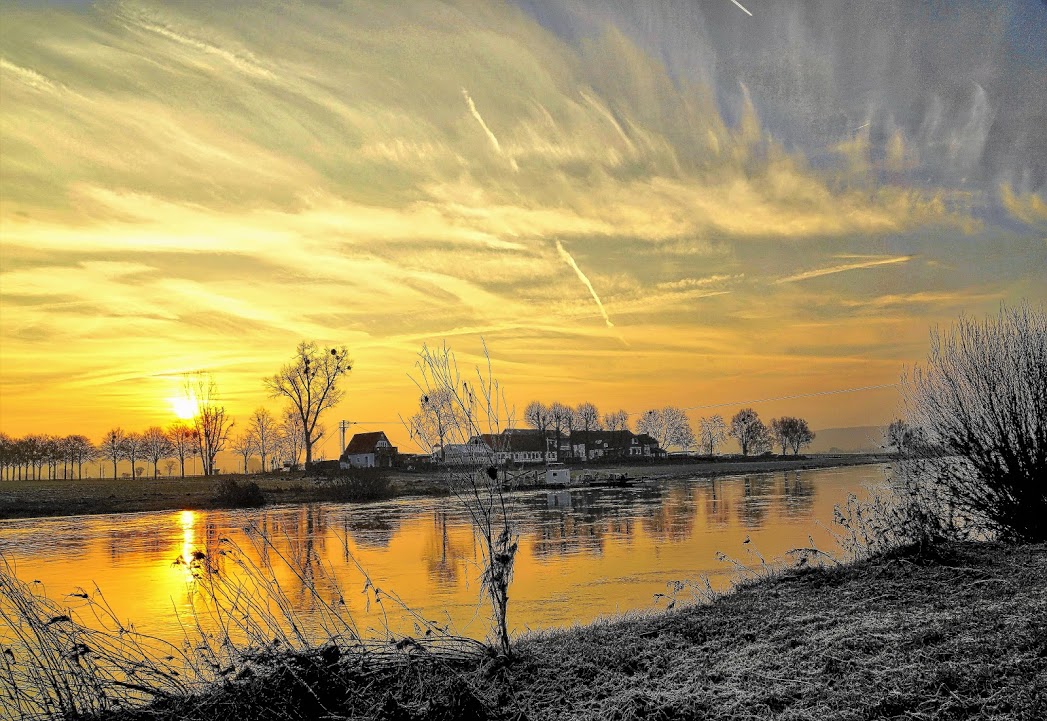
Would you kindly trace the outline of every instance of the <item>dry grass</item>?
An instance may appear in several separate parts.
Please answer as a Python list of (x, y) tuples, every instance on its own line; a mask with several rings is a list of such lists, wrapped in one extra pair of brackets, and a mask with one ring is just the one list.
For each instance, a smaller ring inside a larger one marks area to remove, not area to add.
[(968, 544), (945, 546), (938, 558), (924, 558), (900, 551), (851, 565), (789, 573), (745, 587), (711, 604), (640, 620), (601, 624), (569, 633), (557, 633), (520, 642), (518, 652), (523, 662), (504, 677), (505, 704), (529, 718), (558, 719), (708, 718), (713, 719), (781, 718), (1042, 719), (1047, 711), (1047, 546), (1010, 547)]
[(527, 637), (517, 642), (515, 663), (482, 656), (428, 654), (401, 638), (399, 653), (380, 658), (319, 648), (284, 655), (279, 664), (245, 675), (224, 678), (202, 695), (161, 698), (148, 707), (120, 713), (120, 719), (464, 719), (833, 719), (1047, 719), (1047, 545), (1014, 547), (969, 543), (941, 545), (933, 558), (905, 549), (849, 565), (791, 571), (753, 582), (709, 604)]

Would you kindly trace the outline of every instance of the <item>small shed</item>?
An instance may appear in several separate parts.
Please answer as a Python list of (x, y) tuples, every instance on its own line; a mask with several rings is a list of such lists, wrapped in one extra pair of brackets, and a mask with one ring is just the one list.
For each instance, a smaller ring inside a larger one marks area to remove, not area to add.
[(546, 470), (546, 485), (552, 485), (569, 486), (571, 482), (570, 470), (564, 463), (550, 463)]

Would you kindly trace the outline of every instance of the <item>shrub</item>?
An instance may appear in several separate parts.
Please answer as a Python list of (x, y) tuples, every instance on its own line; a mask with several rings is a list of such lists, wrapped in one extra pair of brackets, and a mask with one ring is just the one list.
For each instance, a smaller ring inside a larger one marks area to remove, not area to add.
[(1014, 308), (1002, 307), (998, 315), (979, 321), (963, 316), (946, 332), (932, 331), (930, 353), (925, 364), (902, 376), (902, 390), (908, 416), (906, 422), (923, 442), (915, 444), (901, 464), (901, 475), (918, 504), (958, 535), (1034, 542), (1047, 540), (1047, 313), (1024, 304)]
[(216, 489), (215, 501), (223, 506), (236, 508), (257, 507), (265, 505), (266, 499), (259, 485), (255, 482), (247, 482), (242, 484), (231, 478), (219, 480)]
[(319, 490), (317, 495), (323, 500), (340, 502), (380, 500), (392, 497), (393, 493), (391, 481), (387, 475), (379, 471), (361, 471), (352, 474), (323, 476), (316, 480)]

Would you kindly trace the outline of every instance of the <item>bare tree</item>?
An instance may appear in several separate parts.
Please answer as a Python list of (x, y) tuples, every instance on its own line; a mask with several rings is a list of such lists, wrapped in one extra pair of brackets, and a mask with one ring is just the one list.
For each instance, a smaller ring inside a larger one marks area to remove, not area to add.
[(549, 408), (538, 401), (531, 401), (524, 410), (524, 421), (533, 428), (540, 431), (543, 435), (549, 430), (550, 424), (550, 419)]
[(556, 445), (556, 459), (560, 460), (560, 450), (562, 437), (565, 432), (569, 432), (573, 425), (574, 421), (574, 412), (569, 406), (555, 401), (549, 408), (549, 424), (554, 433)]
[(124, 451), (124, 445), (126, 434), (121, 427), (116, 427), (107, 432), (101, 441), (100, 448), (105, 457), (113, 463), (113, 479), (117, 480), (118, 464), (119, 460), (123, 457)]
[(11, 480), (11, 471), (13, 470), (15, 451), (15, 442), (13, 438), (6, 433), (0, 431), (0, 479)]
[(618, 432), (629, 430), (629, 414), (624, 410), (620, 410), (613, 413), (608, 413), (603, 416), (603, 425), (606, 431)]
[(285, 410), (279, 426), (279, 436), (281, 448), (285, 460), (289, 462), (293, 468), (297, 468), (303, 449), (304, 432), (301, 423), (301, 417), (293, 407), (289, 407)]
[(254, 412), (250, 420), (249, 430), (254, 440), (255, 447), (261, 458), (261, 469), (263, 473), (270, 470), (266, 460), (273, 454), (278, 440), (278, 429), (276, 421), (270, 412), (265, 407), (259, 407)]
[(727, 427), (722, 415), (716, 414), (708, 418), (702, 418), (699, 427), (699, 442), (702, 452), (706, 455), (714, 455), (718, 446), (726, 440), (727, 436)]
[(321, 414), (341, 401), (346, 392), (338, 387), (340, 380), (352, 370), (346, 347), (333, 348), (328, 351), (321, 350), (316, 342), (300, 342), (292, 361), (271, 377), (263, 380), (272, 397), (287, 397), (301, 420), (306, 468), (312, 464), (312, 447), (320, 438), (318, 425)]
[(451, 431), (457, 424), (460, 411), (451, 391), (445, 388), (436, 388), (430, 393), (426, 393), (421, 396), (419, 404), (419, 412), (409, 419), (409, 424), (414, 427), (413, 433), (420, 438), (430, 439), (435, 445), (427, 450), (432, 451), (434, 447), (439, 447), (441, 460), (445, 458), (444, 448)]
[(185, 478), (185, 458), (194, 456), (199, 447), (199, 441), (196, 429), (178, 421), (168, 429), (168, 436), (172, 444), (172, 453), (179, 461), (181, 478)]
[(575, 410), (574, 417), (577, 430), (582, 431), (584, 442), (583, 460), (588, 461), (588, 455), (590, 443), (590, 432), (601, 429), (600, 415), (596, 406), (588, 401), (579, 405)]
[(749, 407), (740, 411), (732, 418), (729, 430), (729, 435), (737, 440), (744, 456), (752, 452), (759, 453), (769, 446), (770, 441), (769, 432), (755, 411)]
[[(492, 635), (499, 651), (507, 658), (512, 658), (511, 641), (507, 625), (508, 591), (512, 577), (519, 539), (512, 497), (504, 492), (498, 478), (495, 461), (500, 448), (487, 448), (485, 460), (478, 468), (473, 457), (456, 466), (449, 466), (451, 491), (461, 500), (469, 513), (479, 538), (485, 564), (482, 580), (482, 587), (492, 605)], [(485, 351), (488, 363), (485, 371), (476, 370), (476, 382), (471, 382), (462, 378), (454, 356), (445, 345), (436, 351), (423, 346), (417, 366), (419, 377), (415, 381), (425, 396), (448, 390), (457, 409), (456, 420), (447, 437), (461, 444), (482, 433), (496, 439), (503, 427), (512, 429), (513, 413), (507, 406), (499, 383), (492, 376), (489, 354)], [(421, 439), (432, 446), (432, 440)]]
[(72, 435), (67, 438), (67, 445), (71, 463), (76, 465), (77, 469), (77, 478), (83, 479), (82, 471), (84, 462), (90, 462), (94, 458), (97, 451), (93, 445), (87, 437), (82, 435)]
[[(901, 377), (908, 426), (921, 432), (923, 461), (917, 479), (949, 512), (951, 526), (969, 535), (990, 534), (1004, 539), (1040, 542), (1047, 540), (1047, 416), (1047, 311), (1024, 304), (1012, 308), (1002, 307), (997, 315), (981, 321), (962, 316), (946, 331), (932, 330), (928, 359)], [(941, 449), (936, 454), (927, 453), (930, 448)]]
[(644, 413), (637, 425), (638, 432), (649, 435), (657, 440), (660, 447), (666, 449), (671, 446), (678, 446), (686, 449), (695, 444), (695, 437), (685, 412), (677, 407), (670, 406), (659, 410), (650, 410)]
[(907, 423), (901, 419), (896, 419), (890, 423), (885, 432), (886, 446), (895, 448), (897, 453), (903, 453), (908, 446), (911, 438), (911, 430)]
[(773, 443), (781, 447), (781, 455), (785, 456), (789, 445), (791, 434), (790, 423), (793, 419), (786, 417), (781, 418), (773, 418), (768, 425), (768, 429), (769, 435)]
[(249, 458), (255, 453), (256, 447), (256, 443), (254, 437), (248, 430), (232, 438), (231, 445), (231, 449), (241, 457), (243, 465), (241, 471), (245, 474), (249, 474)]
[(132, 476), (136, 474), (136, 462), (144, 454), (144, 439), (142, 434), (135, 432), (129, 432), (124, 436), (123, 455), (130, 463)]
[(63, 457), (62, 438), (52, 435), (45, 435), (43, 438), (43, 463), (48, 467), (48, 479), (55, 479), (58, 477), (57, 468)]
[(202, 371), (186, 375), (186, 397), (195, 399), (196, 409), (194, 420), (198, 450), (202, 462), (204, 476), (211, 476), (215, 471), (215, 461), (217, 454), (224, 449), (234, 422), (227, 414), (225, 407), (217, 404), (219, 397), (217, 383), (209, 372)]
[(624, 446), (624, 439), (626, 434), (629, 430), (629, 414), (624, 410), (620, 410), (612, 413), (608, 413), (603, 416), (603, 423), (605, 430), (612, 432), (615, 446), (615, 452), (622, 453)]
[(142, 435), (142, 454), (154, 465), (154, 479), (160, 477), (158, 468), (160, 460), (169, 457), (174, 451), (172, 440), (162, 428), (154, 426), (147, 429)]
[(662, 423), (657, 410), (652, 409), (646, 411), (642, 414), (637, 422), (636, 428), (638, 434), (646, 434), (656, 439), (660, 432)]
[(794, 455), (798, 455), (802, 448), (811, 444), (816, 437), (815, 432), (810, 429), (806, 420), (801, 418), (791, 418), (790, 431), (788, 441)]

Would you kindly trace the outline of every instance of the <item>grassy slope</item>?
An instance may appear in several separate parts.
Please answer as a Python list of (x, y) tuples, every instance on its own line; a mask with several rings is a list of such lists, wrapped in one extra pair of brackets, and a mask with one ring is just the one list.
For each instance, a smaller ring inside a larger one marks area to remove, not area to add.
[(263, 680), (249, 679), (167, 708), (154, 707), (127, 718), (315, 718), (432, 719), (473, 718), (516, 719), (863, 719), (886, 718), (943, 719), (1047, 719), (1047, 546), (1006, 547), (968, 544), (948, 547), (931, 560), (907, 552), (830, 570), (797, 571), (747, 586), (708, 605), (546, 634), (519, 641), (516, 661), (508, 666), (487, 662), (449, 664), (422, 659), (400, 661), (396, 667), (303, 661)]
[[(361, 500), (350, 497), (338, 498), (319, 490), (307, 475), (299, 472), (294, 474), (280, 473), (245, 477), (231, 474), (213, 478), (202, 477), (117, 479), (45, 480), (0, 481), (0, 519), (166, 510), (192, 510), (231, 507), (216, 498), (215, 486), (219, 477), (258, 483), (269, 503), (303, 503), (338, 500)], [(672, 478), (764, 472), (785, 469), (797, 469), (885, 462), (888, 457), (856, 455), (744, 461), (686, 462), (640, 465), (578, 466), (579, 470), (605, 470), (637, 476)], [(441, 472), (420, 473), (390, 472), (389, 496), (446, 494), (446, 482)]]

